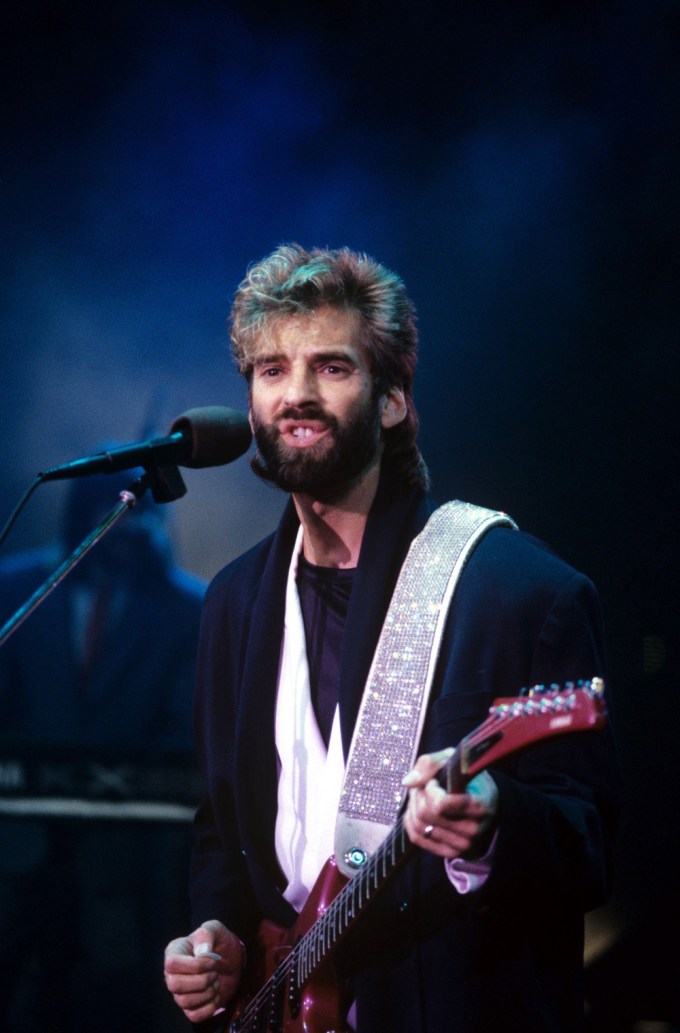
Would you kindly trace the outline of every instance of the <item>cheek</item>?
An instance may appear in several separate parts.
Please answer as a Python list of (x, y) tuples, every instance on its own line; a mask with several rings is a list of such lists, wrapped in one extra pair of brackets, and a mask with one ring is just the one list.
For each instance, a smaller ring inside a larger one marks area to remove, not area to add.
[(261, 421), (269, 416), (273, 407), (273, 392), (254, 389), (251, 393), (250, 404), (250, 420)]
[(336, 412), (346, 415), (351, 415), (363, 410), (370, 405), (371, 399), (370, 387), (362, 383), (353, 385), (350, 390), (344, 385), (334, 385), (335, 389), (324, 394), (322, 400), (335, 408)]

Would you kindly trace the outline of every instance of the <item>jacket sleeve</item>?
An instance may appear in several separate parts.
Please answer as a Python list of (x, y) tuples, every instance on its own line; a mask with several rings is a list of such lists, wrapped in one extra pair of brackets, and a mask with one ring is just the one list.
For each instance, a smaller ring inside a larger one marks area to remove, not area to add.
[[(605, 675), (603, 632), (599, 602), (592, 583), (525, 536), (512, 531), (491, 532), (473, 557), (453, 607), (445, 644), (441, 692), (431, 709), (430, 738), (435, 748), (455, 744), (482, 720), (495, 697), (516, 695), (524, 687), (585, 679)], [(586, 910), (604, 902), (611, 874), (611, 845), (615, 826), (617, 766), (609, 727), (603, 731), (578, 733), (555, 737), (533, 745), (490, 771), (499, 787), (498, 833), (490, 875), (479, 895), (485, 906), (511, 913), (560, 908)]]
[(207, 920), (218, 919), (243, 940), (247, 940), (259, 918), (242, 851), (237, 823), (233, 783), (236, 716), (238, 703), (239, 653), (240, 625), (231, 623), (226, 588), (219, 582), (214, 582), (208, 590), (203, 610), (199, 645), (194, 720), (197, 756), (204, 783), (203, 797), (195, 817), (195, 834), (190, 876), (192, 916), (195, 926)]
[[(601, 905), (607, 897), (612, 871), (612, 844), (616, 823), (617, 767), (609, 724), (604, 730), (567, 734), (535, 744), (492, 772), (499, 788), (500, 799), (498, 837), (487, 893), (511, 909), (530, 899), (533, 907), (585, 911)], [(591, 583), (575, 574), (555, 597), (533, 649), (530, 685), (557, 683), (605, 674), (598, 601)]]

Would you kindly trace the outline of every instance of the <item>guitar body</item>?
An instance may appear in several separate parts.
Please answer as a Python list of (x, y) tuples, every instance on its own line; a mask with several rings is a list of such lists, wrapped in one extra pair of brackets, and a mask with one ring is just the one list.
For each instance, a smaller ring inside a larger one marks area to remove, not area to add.
[[(305, 905), (293, 927), (286, 929), (266, 920), (261, 923), (258, 933), (255, 957), (249, 960), (245, 991), (239, 1000), (229, 1028), (234, 1033), (267, 1033), (271, 1030), (277, 1033), (346, 1033), (345, 1019), (348, 1003), (345, 999), (342, 983), (337, 977), (330, 959), (318, 967), (299, 990), (295, 992), (291, 979), (285, 976), (285, 961), (295, 944), (312, 928), (348, 881), (338, 870), (334, 858), (330, 858), (325, 864)], [(258, 991), (263, 1001), (257, 1003)]]

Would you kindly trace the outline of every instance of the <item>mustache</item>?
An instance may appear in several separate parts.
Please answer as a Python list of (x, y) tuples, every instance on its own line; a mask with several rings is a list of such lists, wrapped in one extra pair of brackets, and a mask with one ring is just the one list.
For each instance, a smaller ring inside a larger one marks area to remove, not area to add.
[(276, 422), (277, 428), (283, 420), (314, 420), (322, 423), (332, 430), (338, 430), (339, 423), (336, 417), (324, 410), (322, 406), (312, 402), (301, 406), (288, 406), (277, 415)]

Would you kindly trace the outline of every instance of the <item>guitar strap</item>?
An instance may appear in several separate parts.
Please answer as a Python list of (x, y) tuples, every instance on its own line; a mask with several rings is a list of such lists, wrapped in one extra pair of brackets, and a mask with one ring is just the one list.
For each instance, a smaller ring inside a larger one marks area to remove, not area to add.
[(415, 762), (448, 610), (463, 567), (482, 536), (494, 526), (517, 527), (508, 515), (456, 500), (438, 508), (412, 543), (402, 566), (372, 662), (357, 719), (341, 793), (335, 833), (335, 859), (340, 870), (349, 878), (362, 867), (396, 822), (406, 794), (400, 780)]

